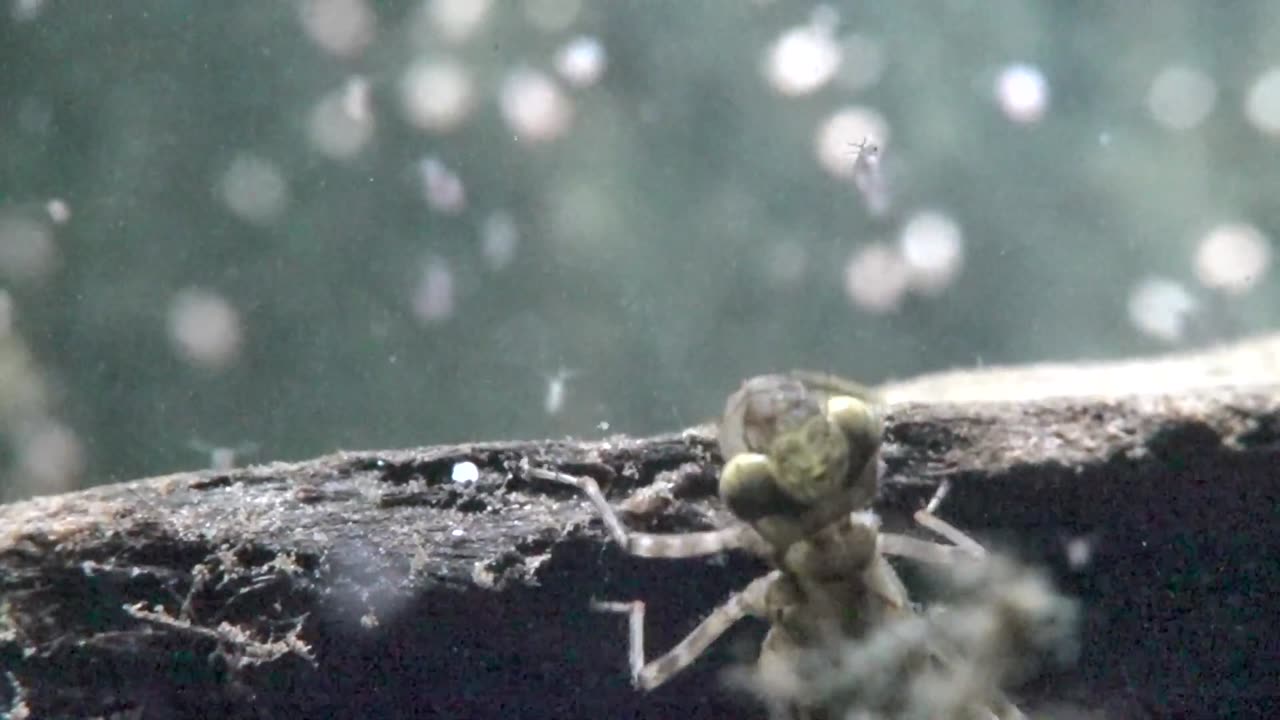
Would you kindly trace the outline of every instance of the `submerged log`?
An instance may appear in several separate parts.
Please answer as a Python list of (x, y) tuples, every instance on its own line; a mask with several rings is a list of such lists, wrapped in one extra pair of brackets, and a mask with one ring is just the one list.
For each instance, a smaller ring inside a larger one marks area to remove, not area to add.
[[(667, 648), (724, 597), (763, 571), (758, 562), (734, 556), (680, 561), (629, 559), (609, 543), (590, 505), (570, 489), (529, 478), (531, 466), (593, 476), (636, 526), (655, 531), (707, 529), (727, 519), (714, 494), (720, 460), (711, 427), (667, 435), (582, 441), (482, 442), (406, 450), (345, 452), (305, 461), (152, 478), (0, 506), (0, 707), (15, 717), (722, 717), (760, 714), (717, 682), (717, 674), (759, 639), (760, 627), (739, 629), (688, 672), (647, 696), (627, 685), (625, 621), (587, 612), (591, 597), (647, 599), (650, 653)], [(886, 473), (878, 509), (894, 525), (946, 479), (954, 488), (939, 513), (986, 541), (1047, 566), (1086, 610), (1075, 670), (1027, 689), (1024, 700), (1043, 707), (1050, 700), (1132, 716), (1217, 716), (1257, 712), (1268, 702), (1280, 633), (1275, 588), (1280, 587), (1280, 338), (1273, 335), (1208, 352), (1118, 363), (1000, 368), (949, 373), (887, 385)]]

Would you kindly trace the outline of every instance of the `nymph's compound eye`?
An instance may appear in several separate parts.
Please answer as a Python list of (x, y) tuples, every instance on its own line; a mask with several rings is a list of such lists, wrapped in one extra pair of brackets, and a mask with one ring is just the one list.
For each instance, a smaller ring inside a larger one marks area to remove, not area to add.
[(776, 482), (773, 464), (766, 456), (755, 453), (741, 453), (733, 457), (725, 466), (721, 474), (719, 489), (721, 498), (735, 516), (750, 523), (769, 515), (799, 516), (807, 507), (797, 503), (783, 493)]
[(859, 469), (869, 461), (879, 449), (882, 440), (883, 422), (878, 409), (872, 404), (857, 398), (845, 395), (839, 395), (829, 398), (826, 407), (826, 417), (841, 431), (848, 443), (850, 466), (854, 469)]

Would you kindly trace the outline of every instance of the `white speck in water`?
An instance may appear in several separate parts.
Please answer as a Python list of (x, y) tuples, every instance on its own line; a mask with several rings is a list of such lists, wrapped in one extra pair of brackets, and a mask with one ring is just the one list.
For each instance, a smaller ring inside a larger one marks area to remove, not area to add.
[(428, 325), (440, 323), (447, 319), (453, 314), (455, 303), (455, 292), (453, 274), (446, 259), (431, 256), (424, 265), (417, 285), (412, 294), (412, 305), (414, 314), (421, 323)]
[(1255, 226), (1245, 223), (1231, 223), (1212, 228), (1201, 240), (1194, 255), (1193, 264), (1195, 274), (1200, 283), (1205, 287), (1231, 294), (1240, 294), (1249, 290), (1266, 276), (1271, 260), (1270, 240)]
[(778, 37), (768, 50), (764, 62), (763, 73), (767, 82), (779, 93), (789, 96), (800, 96), (809, 94), (823, 87), (834, 77), (842, 62), (842, 48), (833, 36), (832, 27), (816, 23), (810, 25), (791, 28)]
[(950, 286), (958, 274), (963, 263), (964, 250), (962, 233), (957, 223), (949, 216), (940, 212), (926, 211), (917, 214), (909, 219), (903, 228), (899, 237), (899, 251), (910, 273), (910, 281), (913, 289), (925, 295), (937, 295)]
[(600, 79), (606, 67), (607, 59), (604, 47), (598, 39), (588, 36), (579, 36), (572, 39), (557, 52), (554, 62), (558, 74), (572, 87), (583, 88), (593, 85)]
[(1171, 279), (1159, 277), (1151, 277), (1140, 280), (1131, 291), (1128, 303), (1128, 312), (1130, 320), (1137, 329), (1148, 336), (1170, 343), (1178, 342), (1183, 337), (1188, 319), (1198, 306), (1197, 301), (1181, 283)]
[(482, 255), (491, 270), (498, 271), (507, 267), (514, 259), (520, 238), (519, 230), (513, 218), (508, 212), (500, 210), (492, 213), (485, 218), (480, 230)]
[(428, 156), (419, 162), (419, 172), (422, 182), (424, 199), (432, 210), (445, 214), (458, 214), (466, 208), (467, 200), (465, 186), (461, 178), (438, 157)]
[(1069, 566), (1074, 570), (1080, 570), (1084, 568), (1091, 562), (1093, 553), (1093, 544), (1091, 540), (1085, 537), (1075, 537), (1067, 541), (1065, 549)]
[(70, 220), (71, 214), (71, 210), (69, 205), (65, 200), (58, 198), (52, 198), (46, 204), (46, 211), (50, 219), (54, 224), (59, 225), (64, 224)]
[(533, 143), (548, 142), (559, 138), (568, 130), (573, 118), (573, 104), (553, 78), (542, 72), (527, 68), (519, 68), (510, 72), (501, 85), (499, 96), (499, 104), (502, 115), (508, 126), (519, 141)]
[(450, 535), (454, 537), (461, 537), (465, 535), (465, 531), (459, 528), (455, 528), (450, 531)]
[(562, 410), (567, 392), (567, 381), (577, 375), (577, 371), (561, 367), (547, 379), (547, 386), (544, 401), (544, 410), (549, 415), (556, 415)]
[(1044, 117), (1049, 101), (1049, 84), (1042, 71), (1033, 65), (1019, 63), (1008, 66), (1002, 70), (996, 82), (995, 92), (997, 103), (1007, 118), (1015, 123), (1026, 124), (1035, 123)]
[(451, 473), (451, 478), (453, 482), (462, 483), (472, 483), (477, 481), (479, 477), (479, 472), (478, 468), (473, 462), (467, 461), (457, 462), (452, 468)]
[(459, 62), (451, 59), (423, 59), (412, 64), (401, 79), (400, 88), (400, 100), (405, 115), (409, 122), (421, 130), (434, 133), (447, 133), (461, 126), (476, 105), (476, 94), (471, 72)]

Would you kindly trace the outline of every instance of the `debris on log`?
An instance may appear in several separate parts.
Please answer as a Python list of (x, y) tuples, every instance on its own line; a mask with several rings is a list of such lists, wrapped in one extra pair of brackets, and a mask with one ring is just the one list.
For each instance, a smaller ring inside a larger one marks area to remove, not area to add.
[[(646, 560), (627, 557), (610, 544), (589, 503), (570, 489), (529, 477), (530, 466), (595, 477), (631, 523), (654, 532), (711, 528), (727, 518), (714, 497), (719, 458), (712, 427), (659, 436), (581, 441), (483, 442), (405, 450), (344, 452), (301, 462), (169, 475), (0, 506), (0, 712), (15, 717), (388, 717), (555, 718), (759, 716), (759, 712), (719, 683), (717, 674), (750, 646), (752, 627), (726, 638), (714, 655), (652, 694), (637, 693), (627, 683), (625, 622), (587, 611), (591, 597), (649, 600), (649, 649), (666, 649), (719, 601), (763, 571), (752, 559)], [(946, 373), (883, 386), (888, 408), (881, 512), (891, 524), (922, 504), (941, 480), (953, 488), (940, 513), (963, 529), (1051, 569), (1062, 588), (1084, 601), (1080, 662), (1067, 681), (1028, 689), (1031, 703), (1053, 700), (1125, 716), (1240, 716), (1265, 706), (1275, 658), (1260, 649), (1280, 647), (1276, 557), (1280, 557), (1280, 335), (1199, 353), (1105, 364), (1037, 366)]]

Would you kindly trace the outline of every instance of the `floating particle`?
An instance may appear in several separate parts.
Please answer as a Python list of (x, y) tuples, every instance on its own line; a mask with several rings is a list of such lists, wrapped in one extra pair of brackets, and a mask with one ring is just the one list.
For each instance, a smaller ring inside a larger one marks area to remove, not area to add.
[(1267, 273), (1271, 259), (1270, 240), (1259, 230), (1250, 224), (1234, 223), (1216, 227), (1206, 234), (1196, 250), (1193, 263), (1196, 277), (1204, 287), (1232, 294), (1242, 293), (1254, 287)]
[(454, 277), (447, 262), (442, 258), (432, 256), (424, 265), (417, 285), (412, 294), (412, 310), (422, 324), (437, 324), (449, 318), (454, 313), (455, 301)]
[(1047, 109), (1049, 100), (1049, 88), (1047, 80), (1039, 68), (1032, 65), (1020, 63), (1008, 66), (999, 73), (996, 83), (995, 90), (997, 103), (1007, 118), (1014, 122), (1025, 124), (1034, 123), (1042, 119)]
[(604, 72), (607, 62), (605, 50), (599, 39), (588, 36), (577, 36), (566, 43), (556, 54), (554, 64), (557, 72), (571, 87), (584, 88), (596, 84)]
[(451, 471), (451, 480), (456, 483), (470, 484), (476, 482), (479, 477), (479, 470), (475, 463), (468, 461), (461, 461), (453, 465)]
[(219, 371), (227, 369), (239, 358), (243, 339), (243, 331), (239, 314), (222, 295), (201, 289), (187, 289), (176, 294), (170, 304), (168, 316), (168, 329), (170, 341), (178, 355), (189, 364), (206, 370)]
[(365, 0), (302, 0), (299, 6), (302, 24), (309, 37), (318, 45), (331, 54), (342, 57), (351, 57), (363, 51), (373, 39), (375, 33), (376, 17), (372, 9)]
[(68, 203), (64, 200), (60, 198), (53, 198), (48, 200), (45, 206), (46, 213), (51, 221), (56, 225), (61, 225), (67, 223), (71, 217), (71, 209)]
[(1182, 284), (1174, 280), (1160, 277), (1149, 277), (1139, 281), (1131, 291), (1128, 302), (1128, 312), (1130, 320), (1138, 330), (1150, 337), (1169, 343), (1179, 342), (1185, 334), (1189, 318), (1198, 308), (1198, 302)]
[(856, 164), (859, 146), (868, 142), (882, 152), (890, 140), (890, 130), (887, 122), (879, 112), (869, 108), (858, 106), (850, 106), (839, 110), (826, 118), (816, 130), (814, 138), (814, 151), (821, 167), (830, 175), (841, 180), (853, 180), (858, 171)]
[(1064, 549), (1068, 564), (1071, 569), (1078, 572), (1085, 569), (1092, 561), (1094, 550), (1094, 541), (1088, 537), (1078, 536), (1066, 541)]
[(508, 212), (498, 210), (491, 213), (485, 218), (480, 229), (482, 254), (490, 270), (499, 271), (506, 268), (514, 259), (519, 241), (519, 231), (514, 220)]
[(1156, 122), (1170, 129), (1183, 131), (1193, 129), (1202, 123), (1213, 109), (1217, 98), (1216, 84), (1209, 76), (1198, 70), (1180, 66), (1170, 66), (1161, 70), (1153, 80), (1147, 96), (1147, 108)]
[(0, 272), (11, 278), (26, 280), (39, 280), (50, 274), (56, 266), (58, 255), (53, 228), (48, 220), (38, 214), (17, 210), (0, 210)]
[(429, 19), (435, 30), (447, 41), (453, 43), (461, 43), (472, 37), (488, 18), (492, 7), (492, 0), (428, 0), (426, 7)]
[(308, 125), (308, 132), (311, 145), (325, 156), (340, 160), (350, 159), (364, 149), (373, 136), (374, 126), (369, 82), (361, 77), (353, 77), (343, 87), (324, 96), (313, 108)]
[(544, 409), (547, 415), (557, 415), (563, 408), (567, 393), (567, 382), (579, 373), (577, 371), (561, 367), (553, 374), (547, 378), (547, 385), (544, 400)]
[(553, 79), (544, 73), (530, 69), (524, 68), (510, 72), (502, 84), (500, 92), (500, 106), (505, 122), (520, 142), (545, 142), (557, 139), (565, 133), (572, 121), (573, 111), (571, 102)]
[(1280, 67), (1272, 67), (1263, 72), (1250, 86), (1244, 105), (1244, 113), (1248, 121), (1261, 132), (1274, 136), (1280, 136)]
[(842, 48), (832, 35), (831, 28), (825, 25), (816, 24), (789, 28), (769, 47), (764, 60), (763, 73), (770, 86), (783, 95), (792, 96), (801, 96), (813, 93), (827, 84), (840, 68), (842, 57)]
[(958, 225), (950, 216), (937, 212), (928, 211), (918, 213), (906, 222), (899, 236), (899, 252), (909, 271), (911, 289), (926, 295), (936, 295), (950, 286), (962, 267), (964, 250), (962, 233)]
[(273, 162), (251, 153), (239, 153), (232, 159), (219, 184), (220, 195), (224, 203), (232, 213), (243, 220), (254, 224), (265, 225), (275, 220), (283, 214), (289, 201), (288, 185), (281, 172)]
[(471, 113), (475, 100), (474, 83), (468, 70), (458, 62), (451, 59), (418, 60), (410, 66), (402, 78), (400, 85), (401, 104), (408, 122), (425, 131), (439, 133), (449, 132), (459, 127)]
[(439, 159), (430, 155), (419, 163), (419, 170), (423, 185), (424, 199), (430, 209), (446, 214), (457, 214), (466, 209), (467, 200), (465, 187), (460, 177)]
[(19, 431), (16, 446), (18, 454), (18, 464), (25, 480), (36, 494), (53, 494), (68, 491), (75, 487), (85, 468), (84, 446), (77, 433), (62, 422), (49, 418), (45, 418)]
[(873, 314), (884, 314), (897, 310), (910, 283), (910, 270), (895, 249), (883, 243), (873, 243), (854, 250), (846, 264), (844, 276), (846, 296), (857, 307)]
[(259, 449), (257, 443), (244, 443), (234, 447), (213, 445), (197, 440), (193, 440), (188, 444), (191, 449), (208, 455), (208, 469), (220, 472), (225, 472), (235, 468), (244, 456), (255, 452)]

